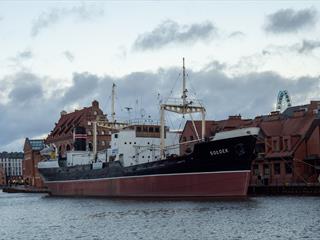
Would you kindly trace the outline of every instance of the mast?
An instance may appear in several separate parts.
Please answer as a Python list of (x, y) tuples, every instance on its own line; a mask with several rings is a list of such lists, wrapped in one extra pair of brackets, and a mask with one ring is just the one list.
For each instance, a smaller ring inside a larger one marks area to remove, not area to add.
[(182, 97), (181, 97), (183, 101), (183, 106), (186, 106), (187, 102), (186, 98), (187, 98), (186, 92), (187, 92), (186, 86), (185, 71), (185, 60), (183, 57), (183, 84), (182, 93)]
[[(164, 142), (165, 134), (165, 116), (164, 118), (165, 111), (168, 111), (176, 113), (185, 115), (186, 114), (190, 114), (190, 116), (194, 113), (201, 113), (202, 122), (201, 133), (201, 139), (199, 136), (199, 141), (203, 140), (205, 136), (205, 115), (206, 111), (204, 107), (200, 104), (196, 104), (192, 101), (188, 102), (187, 99), (186, 79), (185, 68), (185, 60), (183, 57), (183, 71), (182, 94), (181, 99), (182, 97), (182, 104), (172, 103), (173, 104), (168, 103), (162, 104), (160, 106), (160, 125), (161, 123), (160, 132), (160, 155), (161, 159), (165, 159), (165, 140)], [(191, 118), (192, 121), (194, 128), (195, 126), (192, 116)], [(197, 131), (196, 128), (195, 131)]]
[(115, 87), (116, 87), (115, 83), (113, 83), (112, 88), (112, 94), (111, 109), (112, 113), (111, 114), (112, 121), (114, 124), (115, 120)]
[(97, 122), (96, 120), (92, 122), (93, 126), (93, 149), (94, 161), (96, 161), (97, 155)]

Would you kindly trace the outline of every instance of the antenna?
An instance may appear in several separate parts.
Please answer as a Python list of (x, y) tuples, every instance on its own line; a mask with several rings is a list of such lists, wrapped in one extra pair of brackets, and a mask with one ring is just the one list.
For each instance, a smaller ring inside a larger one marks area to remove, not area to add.
[(112, 88), (112, 97), (111, 108), (112, 114), (111, 112), (112, 122), (115, 122), (115, 87), (116, 87), (115, 83), (113, 83)]

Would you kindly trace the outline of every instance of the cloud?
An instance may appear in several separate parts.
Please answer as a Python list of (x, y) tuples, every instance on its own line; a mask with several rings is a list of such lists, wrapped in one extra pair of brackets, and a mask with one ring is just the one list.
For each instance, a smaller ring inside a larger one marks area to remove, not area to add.
[(9, 96), (10, 101), (15, 103), (16, 104), (21, 105), (25, 105), (32, 104), (34, 99), (35, 100), (40, 99), (43, 97), (43, 90), (38, 77), (33, 74), (29, 73), (25, 73), (21, 72), (23, 73), (18, 73), (14, 78), (12, 82), (15, 87), (11, 90), (8, 96)]
[(320, 47), (320, 41), (304, 40), (303, 39), (301, 46), (297, 49), (299, 53), (309, 53), (313, 51), (315, 49)]
[(270, 32), (275, 34), (288, 33), (292, 33), (315, 25), (317, 16), (318, 14), (316, 9), (312, 8), (309, 8), (300, 10), (286, 9), (282, 9), (274, 13), (267, 16), (267, 24), (265, 27), (265, 31)]
[[(71, 86), (55, 90), (53, 94), (48, 95), (45, 83), (48, 81), (47, 77), (25, 72), (16, 74), (0, 79), (0, 84), (4, 82), (12, 84), (3, 85), (3, 92), (7, 93), (9, 101), (5, 103), (0, 103), (0, 130), (1, 134), (0, 143), (0, 150), (22, 150), (22, 146), (10, 149), (4, 149), (3, 146), (12, 146), (21, 139), (27, 137), (36, 137), (50, 132), (59, 118), (60, 111), (64, 109), (70, 112), (73, 106), (89, 106), (93, 99), (97, 99), (105, 113), (110, 113), (110, 99), (112, 82), (116, 82), (116, 118), (128, 120), (129, 115), (124, 109), (132, 106), (131, 118), (139, 117), (141, 109), (154, 119), (159, 119), (159, 104), (158, 92), (162, 100), (170, 94), (173, 86), (172, 97), (181, 98), (181, 78), (177, 78), (181, 72), (180, 68), (171, 67), (152, 72), (133, 72), (122, 77), (112, 77), (108, 75), (100, 76), (93, 73), (74, 73)], [(224, 119), (229, 115), (240, 114), (245, 117), (253, 117), (257, 115), (266, 114), (273, 110), (279, 88), (288, 90), (294, 105), (307, 103), (310, 99), (319, 97), (319, 77), (312, 77), (306, 76), (294, 79), (284, 77), (275, 72), (254, 72), (239, 75), (229, 76), (225, 73), (224, 64), (215, 61), (207, 64), (207, 68), (196, 71), (187, 68), (188, 78), (187, 84), (188, 96), (200, 98), (203, 102), (207, 109), (207, 119)], [(176, 84), (171, 79), (177, 79)]]
[(155, 49), (163, 47), (172, 43), (187, 43), (194, 42), (207, 39), (217, 32), (217, 28), (210, 22), (195, 23), (190, 25), (180, 25), (176, 22), (171, 20), (167, 20), (158, 25), (154, 30), (139, 35), (135, 41), (134, 45), (134, 49), (141, 50), (146, 50)]
[(228, 38), (229, 36), (229, 38), (242, 37), (246, 35), (242, 32), (240, 31), (234, 31), (236, 32), (231, 32), (233, 33), (229, 34)]
[(86, 72), (84, 73), (74, 73), (73, 76), (72, 86), (69, 88), (67, 90), (64, 94), (64, 95), (62, 99), (62, 103), (66, 104), (75, 102), (76, 101), (80, 99), (85, 97), (86, 95), (90, 95), (97, 89), (98, 85), (99, 78), (96, 75)]
[(32, 58), (33, 56), (32, 52), (30, 50), (26, 50), (21, 52), (20, 52), (17, 54), (16, 59), (27, 60)]
[(93, 6), (82, 5), (80, 6), (76, 6), (69, 8), (53, 8), (49, 10), (46, 12), (42, 12), (40, 16), (36, 19), (33, 22), (31, 32), (31, 36), (35, 37), (36, 36), (43, 30), (50, 27), (55, 24), (69, 17), (71, 17), (78, 21), (80, 20), (83, 21), (90, 20), (98, 16), (100, 16), (104, 14), (103, 10), (100, 8)]
[(64, 51), (63, 54), (69, 62), (73, 62), (75, 57), (74, 56), (70, 51)]

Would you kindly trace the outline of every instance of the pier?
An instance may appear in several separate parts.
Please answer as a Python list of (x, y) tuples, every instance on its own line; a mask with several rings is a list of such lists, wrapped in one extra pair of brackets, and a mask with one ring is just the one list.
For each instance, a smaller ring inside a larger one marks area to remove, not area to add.
[(248, 194), (249, 196), (268, 195), (293, 195), (297, 196), (301, 195), (320, 196), (320, 185), (318, 184), (313, 184), (311, 185), (285, 185), (279, 186), (273, 185), (275, 186), (255, 185), (249, 186), (248, 190)]

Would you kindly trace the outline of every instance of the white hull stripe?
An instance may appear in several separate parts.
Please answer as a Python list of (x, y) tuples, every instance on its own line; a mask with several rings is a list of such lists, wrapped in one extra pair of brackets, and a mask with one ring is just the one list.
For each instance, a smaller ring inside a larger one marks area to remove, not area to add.
[(181, 173), (161, 174), (148, 175), (130, 176), (117, 177), (103, 178), (85, 179), (71, 180), (67, 180), (49, 181), (45, 181), (45, 183), (54, 183), (73, 182), (81, 182), (86, 181), (84, 182), (93, 181), (101, 181), (105, 180), (122, 179), (137, 178), (156, 177), (174, 176), (189, 175), (195, 175), (212, 174), (216, 174), (235, 173), (250, 173), (251, 170), (241, 170), (237, 171), (226, 171), (212, 172), (208, 172), (188, 173)]

